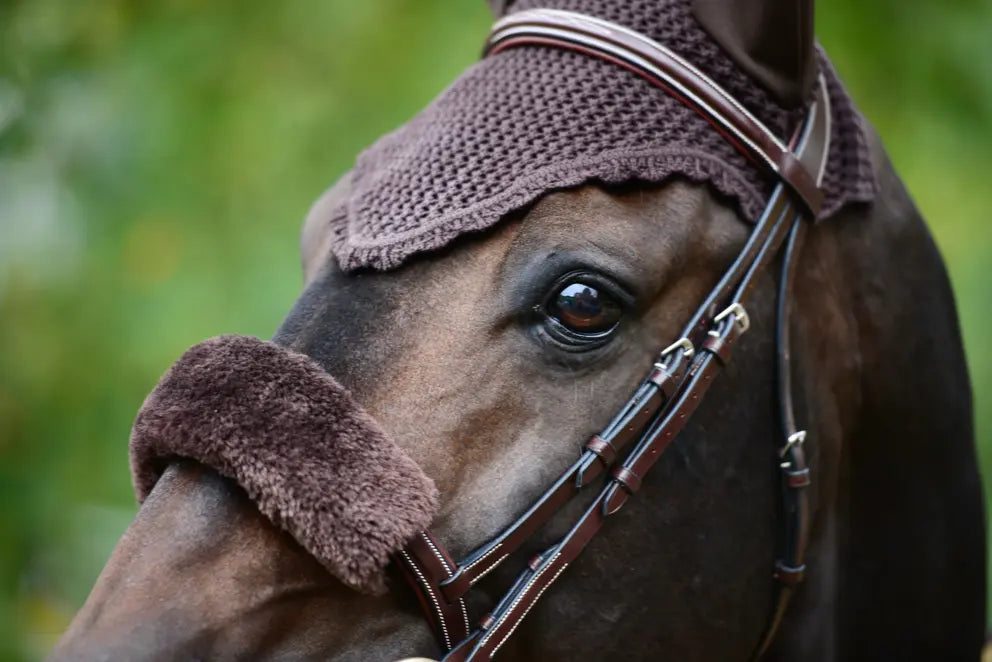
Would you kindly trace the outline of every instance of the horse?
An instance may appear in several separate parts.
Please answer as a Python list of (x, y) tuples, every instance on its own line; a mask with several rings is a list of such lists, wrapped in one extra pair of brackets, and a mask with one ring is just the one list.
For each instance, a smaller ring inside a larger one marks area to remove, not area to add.
[[(778, 448), (782, 376), (772, 368), (781, 357), (779, 282), (769, 269), (751, 272), (747, 305), (713, 327), (718, 335), (743, 333), (732, 358), (643, 483), (539, 602), (535, 597), (498, 652), (501, 660), (603, 659), (762, 660), (977, 660), (985, 629), (985, 536), (968, 379), (952, 292), (941, 256), (874, 130), (865, 128), (877, 190), (872, 203), (846, 206), (825, 222), (807, 223), (801, 257), (788, 278), (790, 391), (805, 432)], [(594, 439), (644, 378), (644, 371), (714, 289), (752, 236), (738, 209), (703, 182), (672, 176), (661, 182), (587, 182), (552, 190), (483, 231), (468, 233), (391, 269), (349, 271), (334, 257), (328, 215), (352, 194), (347, 176), (319, 198), (304, 221), (301, 243), (305, 288), (271, 342), (309, 358), (337, 380), (435, 484), (441, 500), (430, 529), (455, 559), (464, 557), (521, 518), (574, 459), (577, 440)], [(121, 659), (397, 660), (414, 656), (436, 659), (449, 652), (423, 620), (414, 592), (404, 589), (400, 561), (388, 566), (388, 592), (360, 593), (329, 572), (300, 541), (263, 513), (240, 483), (201, 462), (178, 456), (167, 464), (108, 561), (87, 600), (51, 654), (51, 661)], [(811, 1), (751, 0), (717, 3), (696, 0), (697, 13), (746, 71), (783, 97), (808, 98), (814, 59)], [(470, 612), (483, 615), (513, 588), (517, 570), (565, 537), (597, 497), (591, 492), (571, 499), (479, 582), (466, 601)], [(800, 448), (809, 460), (803, 495), (806, 576), (782, 611), (771, 570), (785, 525), (781, 469)], [(661, 355), (687, 358), (698, 342)], [(613, 472), (614, 489), (631, 475)]]

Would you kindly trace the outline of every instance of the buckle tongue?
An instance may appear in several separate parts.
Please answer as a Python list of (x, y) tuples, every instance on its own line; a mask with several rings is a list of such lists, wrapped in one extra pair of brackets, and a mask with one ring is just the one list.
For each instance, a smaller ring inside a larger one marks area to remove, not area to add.
[(731, 315), (733, 315), (735, 320), (740, 326), (741, 333), (746, 332), (750, 326), (750, 320), (747, 312), (743, 305), (739, 302), (734, 302), (714, 318), (714, 323), (719, 323)]
[(677, 349), (682, 349), (684, 358), (691, 358), (695, 352), (694, 346), (688, 338), (682, 337), (667, 347), (660, 353), (659, 362)]
[(807, 434), (806, 430), (801, 430), (792, 434), (788, 437), (785, 445), (778, 451), (781, 458), (784, 458), (791, 448), (797, 445), (802, 445), (806, 438)]

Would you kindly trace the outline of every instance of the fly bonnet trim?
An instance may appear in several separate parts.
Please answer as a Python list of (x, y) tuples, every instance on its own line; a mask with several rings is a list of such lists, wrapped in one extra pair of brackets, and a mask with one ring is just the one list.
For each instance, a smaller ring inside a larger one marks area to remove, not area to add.
[[(773, 639), (794, 589), (805, 576), (804, 556), (809, 533), (807, 488), (811, 479), (803, 450), (806, 432), (797, 428), (792, 398), (789, 340), (789, 311), (799, 252), (808, 227), (817, 218), (833, 135), (831, 101), (826, 77), (820, 74), (804, 118), (786, 146), (710, 78), (660, 44), (621, 26), (573, 12), (536, 10), (515, 13), (495, 23), (486, 48), (491, 55), (512, 48), (553, 47), (608, 61), (630, 69), (677, 98), (705, 118), (732, 147), (762, 164), (777, 184), (742, 250), (684, 328), (682, 336), (662, 351), (635, 393), (602, 431), (587, 441), (579, 458), (514, 523), (462, 560), (455, 562), (438, 539), (426, 529), (396, 556), (446, 654), (444, 662), (485, 661), (493, 659), (548, 589), (641, 486), (643, 479), (694, 413), (719, 372), (729, 362), (736, 342), (751, 328), (746, 304), (759, 277), (781, 254), (776, 334), (777, 375), (781, 429), (773, 454), (781, 476), (784, 531), (773, 573), (776, 596), (767, 627), (753, 654), (759, 658)], [(514, 553), (570, 499), (605, 473), (609, 472), (596, 498), (561, 540), (533, 558), (498, 604), (471, 628), (465, 598), (475, 584)]]
[[(471, 67), (414, 118), (361, 153), (338, 196), (319, 216), (328, 225), (331, 250), (343, 270), (395, 268), (419, 253), (440, 249), (460, 235), (490, 228), (511, 213), (523, 210), (547, 193), (592, 182), (606, 185), (639, 182), (658, 185), (675, 176), (708, 185), (721, 202), (737, 209), (744, 220), (754, 223), (767, 203), (776, 178), (768, 177), (768, 165), (739, 151), (706, 120), (674, 96), (614, 60), (532, 42), (529, 48), (502, 48)], [(792, 135), (803, 119), (802, 108), (784, 107), (740, 68), (694, 17), (690, 0), (619, 2), (611, 0), (515, 0), (509, 18), (536, 7), (573, 11), (605, 20), (661, 43), (720, 86), (778, 140)], [(873, 200), (875, 181), (862, 120), (822, 51), (816, 51), (817, 65), (827, 83), (834, 133), (822, 187), (824, 201), (817, 218), (826, 219), (848, 204)]]

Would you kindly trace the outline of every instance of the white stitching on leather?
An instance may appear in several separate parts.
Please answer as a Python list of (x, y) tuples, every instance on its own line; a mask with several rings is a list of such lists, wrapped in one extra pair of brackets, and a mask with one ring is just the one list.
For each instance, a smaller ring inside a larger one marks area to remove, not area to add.
[[(433, 553), (442, 565), (447, 573), (449, 578), (453, 576), (451, 565), (440, 552), (430, 537), (425, 532), (421, 532), (421, 536), (431, 549)], [(467, 613), (467, 609), (463, 598), (459, 598), (458, 601), (464, 624), (466, 634), (471, 634), (471, 629)], [(450, 643), (448, 648), (451, 648)]]
[(463, 568), (464, 571), (467, 571), (477, 565), (495, 552), (502, 547), (502, 543), (498, 543), (498, 544), (474, 561)]
[(530, 606), (521, 614), (514, 625), (493, 650), (490, 657), (494, 656), (499, 649), (509, 638), (515, 631), (520, 624), (525, 619), (529, 612), (537, 603), (543, 594), (557, 579), (560, 574), (570, 565), (566, 562), (555, 574), (551, 579), (536, 595)]
[(452, 573), (450, 565), (434, 544), (430, 537), (425, 532), (421, 532), (421, 536), (425, 543), (429, 546), (433, 553), (450, 577)]
[(452, 647), (450, 638), (440, 606), (439, 601), (417, 565), (414, 563), (409, 555), (405, 550), (401, 550), (400, 552), (408, 564), (415, 573), (423, 586), (426, 590), (433, 604), (438, 615), (438, 622), (440, 623), (446, 647), (450, 650)]
[(470, 586), (474, 585), (478, 581), (484, 577), (490, 572), (494, 569), (504, 560), (510, 555), (508, 554), (504, 554), (495, 561), (483, 571), (474, 577), (470, 582)]
[(483, 646), (498, 630), (499, 625), (504, 622), (506, 618), (524, 598), (532, 587), (537, 581), (554, 563), (561, 554), (559, 550), (549, 562), (545, 565), (532, 577), (524, 588), (514, 600), (499, 621), (492, 628), (480, 642), (479, 647)]

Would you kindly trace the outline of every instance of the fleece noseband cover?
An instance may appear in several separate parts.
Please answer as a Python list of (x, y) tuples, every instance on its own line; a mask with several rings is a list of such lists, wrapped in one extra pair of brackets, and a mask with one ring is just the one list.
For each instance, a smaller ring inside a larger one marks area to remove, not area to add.
[(170, 461), (179, 458), (191, 458), (238, 482), (264, 515), (286, 531), (343, 583), (364, 592), (379, 593), (385, 590), (384, 569), (393, 553), (429, 524), (437, 510), (437, 489), (416, 463), (390, 439), (339, 383), (307, 356), (252, 338), (227, 334), (191, 347), (166, 373), (138, 412), (130, 442), (132, 475), (138, 499), (143, 502)]

